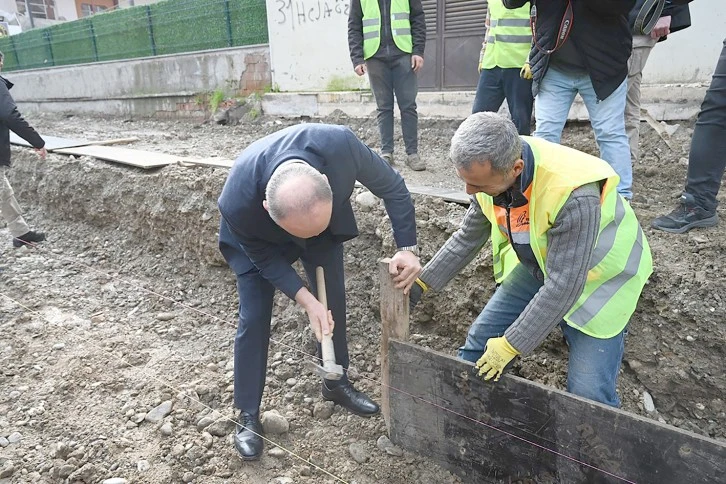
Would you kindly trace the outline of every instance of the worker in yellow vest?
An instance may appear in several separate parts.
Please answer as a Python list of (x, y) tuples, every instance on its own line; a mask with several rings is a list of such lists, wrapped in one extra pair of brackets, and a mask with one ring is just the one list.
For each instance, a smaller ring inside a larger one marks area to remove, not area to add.
[(401, 124), (406, 154), (406, 165), (411, 169), (417, 171), (425, 170), (426, 164), (418, 155), (417, 113), (416, 98), (418, 90), (417, 75), (423, 66), (426, 35), (426, 22), (421, 0), (351, 0), (348, 24), (348, 35), (350, 55), (356, 74), (362, 76), (367, 72), (377, 106), (377, 119), (381, 140), (381, 156), (390, 164), (394, 163), (394, 140), (393, 136), (394, 118), (394, 93), (401, 115)]
[(532, 106), (534, 102), (531, 75), (528, 79), (519, 75), (528, 58), (532, 39), (532, 31), (530, 25), (530, 3), (525, 3), (522, 7), (515, 9), (507, 9), (500, 0), (489, 0), (486, 21), (486, 32), (479, 60), (479, 69), (480, 75), (472, 112), (497, 111), (506, 98), (513, 122), (521, 135), (529, 135), (531, 131)]
[(472, 325), (458, 356), (474, 363), (484, 378), (498, 380), (507, 365), (517, 356), (530, 354), (557, 325), (562, 329), (570, 353), (567, 382), (567, 391), (612, 406), (619, 406), (616, 383), (623, 354), (626, 329), (644, 286), (652, 271), (651, 251), (630, 204), (615, 190), (620, 178), (606, 162), (581, 152), (537, 138), (520, 137), (511, 120), (494, 113), (476, 113), (466, 119), (457, 130), (451, 142), (450, 156), (471, 197), (471, 204), (459, 228), (423, 269), (410, 292), (410, 302), (415, 306), (423, 292), (442, 289), (472, 260), (490, 238), (492, 245), (494, 277), (500, 285)]

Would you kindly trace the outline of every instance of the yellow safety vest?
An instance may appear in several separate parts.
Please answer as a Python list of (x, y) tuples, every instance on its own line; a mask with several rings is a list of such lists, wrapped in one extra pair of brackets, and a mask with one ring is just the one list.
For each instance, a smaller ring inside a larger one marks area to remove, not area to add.
[[(535, 138), (522, 137), (530, 146), (534, 154), (535, 165), (529, 202), (529, 241), (539, 266), (546, 278), (547, 232), (554, 224), (560, 210), (574, 189), (589, 183), (605, 181), (601, 197), (601, 219), (597, 241), (593, 251), (586, 283), (583, 292), (564, 318), (568, 325), (596, 338), (610, 338), (620, 333), (626, 325), (635, 309), (642, 290), (652, 271), (652, 259), (649, 246), (632, 208), (616, 191), (619, 178), (611, 167), (602, 160), (566, 147)], [(505, 229), (498, 227), (495, 208), (492, 197), (478, 192), (477, 198), (484, 214), (492, 224), (491, 237), (493, 253), (495, 280), (502, 282), (519, 262), (509, 240)]]
[[(361, 4), (363, 15), (362, 21), (363, 35), (363, 42), (364, 60), (372, 57), (378, 50), (380, 46), (381, 34), (381, 15), (378, 0), (361, 0)], [(410, 6), (408, 0), (391, 0), (391, 27), (393, 40), (397, 47), (404, 52), (408, 53), (412, 53), (412, 41), (410, 19)]]
[(530, 2), (525, 3), (522, 7), (515, 9), (508, 9), (503, 5), (502, 0), (490, 0), (488, 4), (490, 23), (486, 41), (486, 49), (480, 65), (480, 69), (490, 69), (495, 67), (506, 68), (521, 68), (527, 60), (532, 40), (532, 32), (530, 24)]

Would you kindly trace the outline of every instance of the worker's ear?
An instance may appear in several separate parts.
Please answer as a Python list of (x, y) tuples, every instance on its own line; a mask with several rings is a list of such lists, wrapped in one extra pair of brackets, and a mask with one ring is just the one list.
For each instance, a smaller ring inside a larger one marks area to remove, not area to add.
[(524, 163), (523, 159), (520, 158), (514, 162), (513, 168), (515, 177), (520, 175), (523, 171), (524, 167)]
[(269, 212), (269, 206), (267, 201), (265, 200), (263, 200), (262, 204), (265, 210)]

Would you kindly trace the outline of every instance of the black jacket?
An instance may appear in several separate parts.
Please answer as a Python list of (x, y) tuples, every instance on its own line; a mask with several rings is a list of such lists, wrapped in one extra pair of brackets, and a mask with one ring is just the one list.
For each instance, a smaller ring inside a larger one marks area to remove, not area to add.
[[(632, 48), (632, 35), (627, 16), (635, 4), (635, 0), (572, 0), (573, 16), (570, 35), (568, 41), (573, 43), (584, 62), (598, 99), (604, 101), (626, 79), (628, 70), (627, 64)], [(536, 39), (539, 48), (533, 43), (530, 55), (530, 64), (533, 76), (533, 95), (538, 93), (540, 83), (549, 68), (549, 56), (539, 49), (548, 50), (553, 48), (564, 16), (567, 0), (540, 0), (535, 2), (537, 8)], [(502, 0), (507, 8), (518, 8), (524, 5), (527, 0)]]
[(218, 202), (222, 218), (219, 237), (220, 250), (235, 274), (244, 274), (256, 267), (264, 278), (292, 299), (303, 284), (286, 255), (306, 246), (305, 240), (292, 236), (273, 221), (263, 206), (266, 187), (274, 170), (283, 162), (292, 159), (301, 159), (327, 176), (333, 193), (333, 212), (327, 231), (340, 242), (354, 238), (359, 234), (350, 199), (357, 180), (383, 200), (393, 228), (393, 234), (397, 247), (416, 245), (415, 210), (402, 176), (358, 139), (348, 127), (319, 124), (302, 124), (284, 129), (255, 142), (245, 149), (233, 164)]
[(12, 97), (8, 91), (14, 84), (0, 76), (0, 166), (9, 166), (11, 157), (10, 142), (10, 129), (29, 143), (36, 148), (42, 148), (45, 144), (44, 140), (37, 133), (24, 119), (19, 112)]
[[(361, 0), (351, 0), (348, 23), (348, 35), (350, 56), (354, 67), (364, 63), (363, 47), (362, 14)], [(385, 60), (407, 55), (396, 46), (392, 36), (390, 21), (391, 0), (378, 0), (379, 7), (381, 14), (381, 42), (378, 50), (372, 57)], [(412, 55), (424, 56), (426, 37), (426, 26), (425, 15), (421, 0), (409, 0), (412, 43)]]

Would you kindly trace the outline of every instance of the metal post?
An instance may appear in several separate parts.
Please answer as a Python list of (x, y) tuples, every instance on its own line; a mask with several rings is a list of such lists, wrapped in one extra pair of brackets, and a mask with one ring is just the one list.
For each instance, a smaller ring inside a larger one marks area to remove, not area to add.
[(147, 21), (150, 39), (150, 42), (153, 56), (157, 56), (157, 51), (155, 41), (153, 27), (152, 17), (151, 13), (151, 9), (149, 5), (146, 6)]
[(229, 0), (225, 0), (224, 2), (227, 33), (227, 39), (228, 47), (232, 47), (233, 45), (232, 31), (231, 22), (231, 18)]
[(31, 8), (30, 7), (29, 0), (25, 0), (26, 14), (27, 14), (30, 21), (31, 28), (35, 28), (34, 19)]
[(46, 41), (47, 49), (48, 49), (49, 61), (50, 66), (54, 66), (54, 60), (52, 44), (51, 33), (51, 32), (47, 29), (43, 31), (43, 35)]
[(99, 59), (97, 47), (97, 41), (95, 33), (95, 29), (94, 27), (91, 19), (89, 19), (88, 22), (90, 30), (91, 38), (93, 49), (94, 61), (98, 61)]

